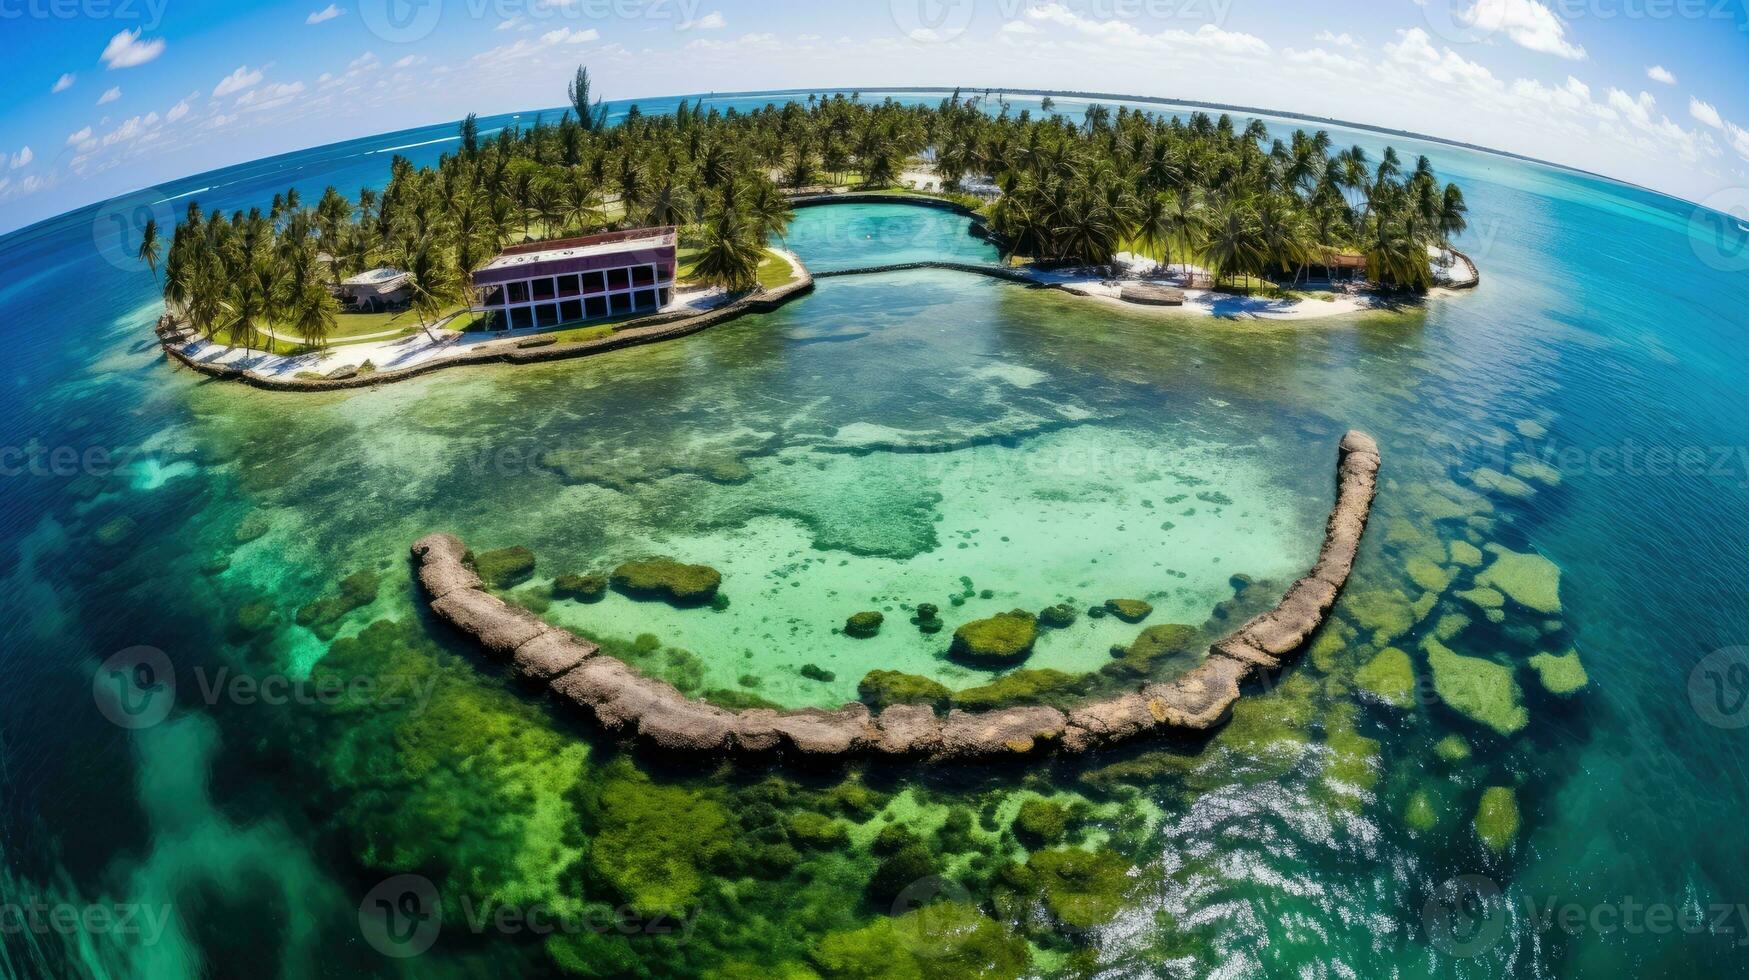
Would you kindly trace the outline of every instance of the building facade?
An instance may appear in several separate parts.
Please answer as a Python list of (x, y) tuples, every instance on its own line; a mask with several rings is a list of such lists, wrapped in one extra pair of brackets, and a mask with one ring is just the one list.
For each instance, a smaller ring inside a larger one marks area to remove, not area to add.
[(513, 246), (472, 274), (477, 300), (474, 310), (485, 315), (487, 330), (547, 328), (660, 310), (672, 300), (677, 260), (677, 232), (672, 226), (631, 230)]
[(410, 298), (407, 274), (394, 268), (382, 267), (369, 270), (344, 280), (339, 285), (339, 297), (355, 310), (375, 312), (405, 306)]

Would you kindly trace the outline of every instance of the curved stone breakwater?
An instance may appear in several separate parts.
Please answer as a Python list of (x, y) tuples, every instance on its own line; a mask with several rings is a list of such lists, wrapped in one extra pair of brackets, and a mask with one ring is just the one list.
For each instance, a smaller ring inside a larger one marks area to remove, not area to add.
[(858, 702), (831, 711), (820, 709), (731, 711), (685, 696), (666, 682), (646, 677), (582, 639), (488, 593), (478, 575), (465, 563), (466, 546), (452, 534), (432, 533), (412, 545), (420, 582), (430, 597), (433, 611), (525, 678), (546, 685), (555, 695), (578, 706), (606, 730), (669, 752), (726, 754), (739, 758), (783, 754), (808, 759), (864, 755), (944, 761), (986, 761), (1023, 756), (1057, 747), (1075, 754), (1155, 733), (1205, 731), (1224, 721), (1249, 677), (1277, 669), (1320, 627), (1353, 568), (1375, 494), (1381, 455), (1374, 439), (1353, 430), (1341, 440), (1337, 467), (1338, 493), (1316, 565), (1289, 588), (1278, 605), (1212, 645), (1203, 663), (1177, 678), (1064, 710), (1040, 705), (974, 713), (956, 709), (943, 716), (927, 705), (891, 705), (877, 714)]

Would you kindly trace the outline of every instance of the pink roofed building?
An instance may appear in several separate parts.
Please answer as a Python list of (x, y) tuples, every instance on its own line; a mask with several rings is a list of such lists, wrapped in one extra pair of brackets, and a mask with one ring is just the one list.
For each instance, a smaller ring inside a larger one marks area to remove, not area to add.
[(474, 310), (486, 314), (487, 329), (533, 329), (580, 323), (660, 310), (672, 300), (677, 262), (677, 233), (674, 227), (636, 229), (513, 246), (471, 274), (477, 298)]

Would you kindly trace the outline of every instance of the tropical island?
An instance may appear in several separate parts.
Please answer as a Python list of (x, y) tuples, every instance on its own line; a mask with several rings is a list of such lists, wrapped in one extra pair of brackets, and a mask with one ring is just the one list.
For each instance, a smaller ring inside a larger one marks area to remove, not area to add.
[[(206, 212), (192, 199), (166, 250), (148, 226), (140, 256), (163, 271), (164, 313), (157, 332), (171, 358), (204, 373), (274, 388), (315, 390), (379, 384), (455, 364), (551, 360), (671, 339), (786, 302), (813, 289), (813, 275), (782, 242), (798, 207), (874, 201), (951, 209), (998, 250), (994, 263), (920, 262), (1142, 309), (1273, 320), (1327, 316), (1400, 303), (1440, 286), (1473, 287), (1477, 270), (1449, 242), (1467, 226), (1462, 189), (1439, 181), (1425, 156), (1410, 170), (1392, 148), (1374, 162), (1360, 146), (1338, 151), (1325, 131), (1274, 138), (1260, 120), (1239, 129), (1227, 115), (1174, 117), (1090, 104), (1076, 122), (1045, 101), (1041, 116), (955, 93), (933, 108), (835, 95), (742, 112), (682, 102), (672, 114), (644, 115), (635, 105), (612, 126), (579, 67), (558, 121), (482, 134), (472, 114), (460, 123), (457, 151), (424, 168), (396, 155), (384, 189), (363, 188), (352, 200), (330, 185), (312, 208), (293, 188), (264, 211)], [(878, 266), (832, 273), (892, 271)]]

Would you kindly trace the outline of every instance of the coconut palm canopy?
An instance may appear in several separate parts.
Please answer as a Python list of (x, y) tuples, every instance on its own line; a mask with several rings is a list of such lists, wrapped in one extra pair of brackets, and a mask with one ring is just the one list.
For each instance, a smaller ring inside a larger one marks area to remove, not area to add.
[(1079, 122), (1053, 111), (1039, 118), (955, 94), (934, 107), (838, 96), (775, 104), (748, 113), (683, 104), (672, 115), (631, 114), (617, 126), (602, 127), (581, 70), (570, 94), (587, 111), (482, 138), (471, 116), (461, 124), (459, 151), (421, 169), (396, 156), (382, 192), (366, 189), (352, 202), (330, 187), (311, 210), (292, 191), (276, 199), (271, 211), (205, 215), (191, 202), (165, 258), (165, 296), (203, 332), (226, 328), (247, 343), (267, 324), (287, 325), (319, 344), (332, 317), (311, 288), (397, 257), (415, 256), (446, 267), (421, 278), (420, 309), (430, 312), (462, 299), (470, 272), (508, 242), (643, 225), (681, 224), (686, 243), (707, 250), (697, 272), (707, 282), (748, 289), (748, 262), (787, 227), (790, 211), (782, 191), (855, 174), (864, 188), (897, 184), (908, 162), (932, 147), (935, 168), (950, 189), (967, 173), (993, 173), (1004, 194), (986, 210), (1007, 252), (1022, 258), (1084, 264), (1109, 264), (1120, 249), (1203, 260), (1221, 277), (1297, 275), (1334, 250), (1364, 250), (1370, 275), (1382, 285), (1422, 289), (1432, 280), (1425, 251), (1464, 229), (1464, 196), (1454, 184), (1441, 186), (1425, 158), (1407, 173), (1393, 150), (1375, 164), (1360, 147), (1334, 152), (1328, 134), (1297, 131), (1287, 140), (1274, 138), (1259, 121), (1240, 130), (1228, 116), (1164, 117), (1123, 108), (1089, 107)]

